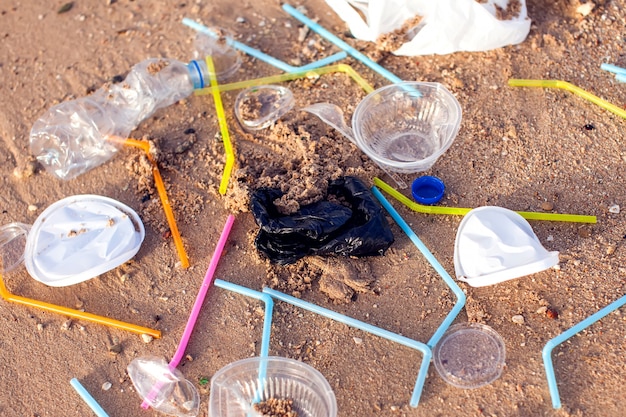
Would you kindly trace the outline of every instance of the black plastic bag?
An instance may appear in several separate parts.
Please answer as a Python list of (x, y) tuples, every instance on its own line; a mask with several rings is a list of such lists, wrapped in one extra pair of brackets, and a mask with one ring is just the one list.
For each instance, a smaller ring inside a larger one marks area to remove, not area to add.
[(254, 192), (251, 199), (251, 209), (260, 230), (255, 240), (256, 248), (268, 257), (271, 261), (282, 265), (292, 263), (307, 255), (330, 255), (357, 256), (382, 255), (393, 242), (394, 238), (382, 208), (376, 200), (370, 190), (359, 180), (353, 177), (342, 177), (330, 183), (327, 194), (334, 195), (348, 204), (345, 205), (329, 201), (322, 201), (305, 206), (292, 215), (281, 215), (273, 203), (284, 194), (279, 189), (261, 188)]

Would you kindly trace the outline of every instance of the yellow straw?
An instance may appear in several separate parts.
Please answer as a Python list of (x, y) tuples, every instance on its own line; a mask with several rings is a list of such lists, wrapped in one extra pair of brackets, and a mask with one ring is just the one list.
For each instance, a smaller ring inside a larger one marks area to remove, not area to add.
[(220, 184), (219, 193), (225, 196), (231, 172), (234, 164), (235, 158), (231, 142), (224, 110), (220, 94), (220, 91), (217, 79), (215, 73), (215, 69), (212, 58), (211, 56), (206, 56), (206, 62), (211, 85), (212, 86), (211, 90), (214, 100), (221, 133), (223, 139), (226, 156), (226, 160), (224, 170)]
[(200, 95), (215, 94), (216, 91), (222, 92), (229, 91), (268, 84), (278, 83), (317, 75), (318, 76), (330, 73), (343, 72), (349, 76), (367, 93), (374, 91), (374, 88), (350, 66), (346, 64), (337, 64), (298, 72), (281, 74), (272, 76), (221, 85), (217, 85), (212, 83), (212, 87), (194, 90), (196, 95)]
[[(435, 206), (422, 205), (418, 203), (414, 202), (398, 191), (380, 179), (375, 176), (374, 184), (404, 205), (415, 212), (431, 214), (460, 215), (464, 215), (469, 212), (472, 208), (462, 208)], [(563, 222), (589, 223), (596, 223), (597, 220), (595, 216), (549, 213), (516, 211), (524, 218), (530, 220), (560, 221)]]
[(167, 219), (182, 267), (186, 269), (190, 264), (189, 259), (183, 244), (166, 191), (157, 163), (150, 152), (150, 143), (134, 139), (124, 139), (116, 137), (108, 137), (109, 140), (138, 148), (144, 151), (151, 165), (156, 187)]
[(80, 319), (140, 334), (147, 334), (155, 338), (160, 338), (161, 332), (156, 330), (124, 322), (101, 316), (72, 309), (20, 296), (15, 295), (9, 292), (4, 283), (2, 276), (0, 274), (0, 295), (7, 301), (13, 302), (31, 307), (35, 307), (43, 310), (65, 315), (73, 318)]
[(626, 118), (626, 112), (625, 110), (602, 99), (568, 82), (559, 80), (537, 80), (515, 79), (510, 79), (507, 85), (514, 87), (534, 87), (557, 88), (563, 89), (571, 92), (605, 109), (623, 118)]

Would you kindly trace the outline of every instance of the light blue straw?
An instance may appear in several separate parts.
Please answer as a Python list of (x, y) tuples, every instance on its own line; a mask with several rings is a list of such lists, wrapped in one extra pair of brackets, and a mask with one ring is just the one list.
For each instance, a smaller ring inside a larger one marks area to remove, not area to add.
[(341, 314), (272, 289), (265, 287), (262, 292), (272, 295), (272, 297), (291, 304), (295, 306), (347, 325), (403, 345), (421, 352), (423, 356), (421, 365), (411, 402), (411, 407), (417, 407), (423, 387), (432, 355), (432, 352), (429, 346), (425, 344), (406, 337), (380, 328), (346, 316)]
[[(342, 51), (303, 66), (298, 67), (290, 65), (261, 51), (229, 37), (225, 37), (226, 43), (232, 47), (241, 51), (279, 69), (286, 72), (296, 72), (309, 70), (327, 65), (347, 57), (347, 53)], [(213, 37), (219, 36), (209, 28), (189, 18), (183, 18), (182, 23), (191, 28), (197, 31)]]
[(98, 417), (109, 417), (108, 415), (91, 395), (80, 382), (76, 378), (72, 378), (70, 381), (71, 386), (73, 387), (85, 402), (92, 410)]
[(555, 347), (596, 322), (617, 309), (626, 304), (626, 294), (620, 298), (567, 330), (556, 337), (547, 342), (542, 351), (542, 355), (552, 402), (553, 408), (557, 409), (561, 408), (561, 403), (557, 384), (551, 355), (552, 351)]
[(439, 262), (425, 245), (413, 231), (400, 215), (376, 187), (372, 187), (372, 191), (375, 196), (399, 226), (419, 250), (456, 296), (457, 300), (453, 308), (449, 313), (428, 342), (428, 344), (432, 349), (437, 344), (456, 317), (465, 305), (466, 301), (466, 296), (462, 289), (458, 286)]
[(626, 75), (626, 69), (615, 65), (606, 63), (602, 63), (601, 65), (601, 69), (615, 74)]
[(282, 7), (287, 13), (307, 26), (316, 33), (344, 51), (354, 58), (361, 62), (368, 67), (393, 83), (403, 82), (404, 81), (394, 74), (375, 62), (365, 55), (338, 37), (327, 30), (319, 24), (310, 19), (289, 4), (285, 3)]
[(217, 278), (214, 283), (215, 286), (252, 298), (262, 301), (265, 305), (265, 310), (261, 346), (260, 353), (260, 357), (267, 357), (269, 353), (270, 336), (273, 310), (273, 300), (269, 295), (232, 283)]
[[(235, 292), (264, 302), (265, 306), (264, 322), (263, 329), (260, 356), (262, 358), (268, 357), (273, 308), (273, 299), (268, 295), (242, 286), (218, 279), (216, 279), (214, 283), (215, 286)], [(262, 391), (265, 383), (261, 382), (265, 380), (267, 368), (267, 361), (260, 361), (259, 370), (259, 388), (252, 403), (259, 403), (262, 397)]]

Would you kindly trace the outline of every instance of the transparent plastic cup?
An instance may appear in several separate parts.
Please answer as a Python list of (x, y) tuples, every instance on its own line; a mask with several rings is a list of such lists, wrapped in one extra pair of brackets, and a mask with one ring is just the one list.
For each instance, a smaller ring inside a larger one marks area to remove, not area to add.
[(220, 370), (212, 377), (209, 404), (209, 417), (259, 417), (264, 415), (256, 407), (275, 401), (290, 400), (292, 409), (300, 417), (336, 417), (337, 413), (336, 398), (329, 384), (322, 374), (312, 367), (300, 361), (279, 357), (254, 357), (231, 363)]
[(0, 227), (0, 273), (6, 273), (15, 269), (23, 263), (26, 244), (28, 234), (32, 226), (21, 223), (15, 222)]
[(400, 173), (413, 173), (428, 170), (436, 161), (452, 144), (459, 130), (461, 121), (461, 107), (457, 100), (442, 84), (421, 82), (402, 82), (383, 87), (371, 93), (360, 102), (355, 111), (352, 120), (353, 130), (358, 145), (370, 158), (392, 171)]

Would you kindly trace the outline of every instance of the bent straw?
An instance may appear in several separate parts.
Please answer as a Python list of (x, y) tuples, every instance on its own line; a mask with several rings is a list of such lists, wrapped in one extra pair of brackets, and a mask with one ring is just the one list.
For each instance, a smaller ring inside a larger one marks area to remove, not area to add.
[(352, 318), (333, 311), (291, 296), (275, 290), (265, 287), (262, 291), (282, 301), (287, 302), (295, 306), (358, 329), (392, 341), (421, 352), (423, 356), (414, 392), (415, 394), (412, 400), (416, 400), (410, 404), (417, 408), (423, 387), (432, 355), (431, 348), (427, 345), (418, 341), (409, 338), (372, 325)]
[(226, 118), (219, 90), (218, 82), (215, 73), (215, 68), (211, 57), (207, 55), (206, 60), (212, 91), (221, 133), (223, 139), (226, 156), (226, 160), (224, 170), (220, 184), (219, 190), (220, 194), (225, 195), (227, 189), (230, 176), (234, 164), (235, 158), (234, 153), (230, 139)]
[(432, 253), (389, 202), (375, 186), (370, 189), (374, 195), (388, 212), (398, 225), (414, 244), (456, 296), (457, 301), (452, 309), (430, 339), (427, 344), (432, 348), (436, 345), (464, 306), (466, 301), (466, 296), (462, 289), (458, 286)]
[(626, 294), (620, 298), (567, 330), (556, 337), (547, 342), (542, 351), (542, 355), (553, 406), (556, 409), (561, 408), (561, 403), (557, 384), (551, 355), (552, 351), (555, 347), (609, 314), (626, 304)]
[(194, 90), (194, 95), (202, 95), (213, 94), (216, 90), (220, 92), (230, 91), (268, 84), (272, 84), (314, 76), (314, 75), (321, 76), (329, 73), (342, 72), (349, 76), (353, 80), (367, 93), (374, 91), (373, 87), (358, 73), (349, 65), (345, 64), (338, 64), (291, 73), (282, 74), (226, 84), (222, 84), (217, 86)]
[[(230, 37), (223, 37), (228, 45), (264, 62), (286, 72), (296, 72), (319, 67), (330, 64), (339, 60), (347, 57), (347, 53), (342, 51), (303, 66), (297, 67), (288, 64), (257, 49), (235, 40)], [(209, 28), (189, 18), (183, 18), (182, 23), (195, 30), (213, 37), (219, 36)]]
[(109, 140), (138, 148), (144, 151), (152, 167), (152, 171), (155, 183), (163, 208), (177, 251), (182, 267), (186, 269), (190, 265), (188, 256), (185, 250), (174, 216), (160, 172), (156, 161), (153, 157), (150, 151), (150, 143), (134, 139), (124, 139), (116, 137), (108, 137)]
[(269, 346), (272, 320), (273, 306), (273, 299), (269, 295), (235, 284), (222, 280), (216, 279), (214, 283), (215, 286), (252, 298), (262, 301), (265, 305), (265, 310), (261, 345), (259, 357), (267, 357), (269, 354)]
[[(271, 327), (273, 308), (273, 299), (267, 294), (252, 290), (248, 288), (217, 279), (215, 281), (215, 286), (230, 290), (246, 296), (265, 302), (265, 312), (261, 345), (260, 354), (261, 358), (267, 357), (269, 353), (269, 348)], [(263, 381), (265, 379), (267, 367), (267, 362), (261, 361), (259, 368), (259, 381)], [(260, 402), (262, 388), (264, 384), (260, 384), (257, 393), (253, 402), (256, 403)]]
[[(419, 213), (434, 214), (457, 215), (465, 215), (473, 208), (463, 208), (435, 206), (422, 205), (411, 200), (380, 179), (375, 177), (373, 183), (391, 196), (410, 209)], [(553, 221), (583, 223), (597, 223), (596, 216), (568, 214), (548, 213), (533, 212), (515, 211), (527, 220), (534, 220)]]
[(338, 37), (327, 30), (319, 24), (310, 19), (289, 4), (285, 3), (282, 7), (286, 12), (304, 24), (319, 35), (346, 52), (351, 56), (370, 68), (393, 83), (402, 82), (402, 79), (378, 64), (365, 55), (342, 40)]
[[(375, 196), (396, 222), (427, 260), (455, 295), (457, 300), (453, 308), (446, 316), (426, 345), (433, 349), (443, 336), (465, 305), (466, 301), (466, 295), (462, 290), (454, 281), (448, 273), (425, 245), (413, 231), (406, 222), (376, 187), (372, 187), (372, 191)], [(417, 407), (421, 393), (421, 388), (416, 384), (410, 403), (411, 407)]]
[(104, 410), (97, 402), (80, 382), (76, 378), (72, 378), (70, 381), (71, 386), (73, 387), (85, 402), (92, 410), (98, 417), (109, 417), (107, 413)]
[(0, 296), (7, 301), (13, 302), (51, 312), (65, 315), (73, 318), (80, 319), (136, 333), (137, 334), (147, 334), (155, 338), (160, 338), (161, 332), (156, 330), (124, 322), (101, 316), (64, 307), (33, 299), (12, 294), (8, 290), (4, 283), (2, 275), (0, 275)]
[(626, 110), (625, 110), (602, 99), (568, 82), (560, 80), (538, 80), (516, 79), (509, 79), (508, 85), (514, 87), (533, 87), (556, 88), (567, 90), (613, 113), (623, 118), (626, 118)]
[[(182, 336), (176, 351), (169, 363), (170, 370), (176, 368), (179, 364), (183, 357), (201, 309), (208, 290), (213, 280), (218, 263), (231, 230), (235, 218), (233, 215), (229, 215), (224, 226), (223, 230), (217, 243), (216, 248), (212, 257), (201, 286), (193, 306)], [(150, 405), (149, 402), (153, 401), (161, 385), (157, 383), (148, 394), (146, 398), (141, 405), (143, 409), (148, 409)]]

